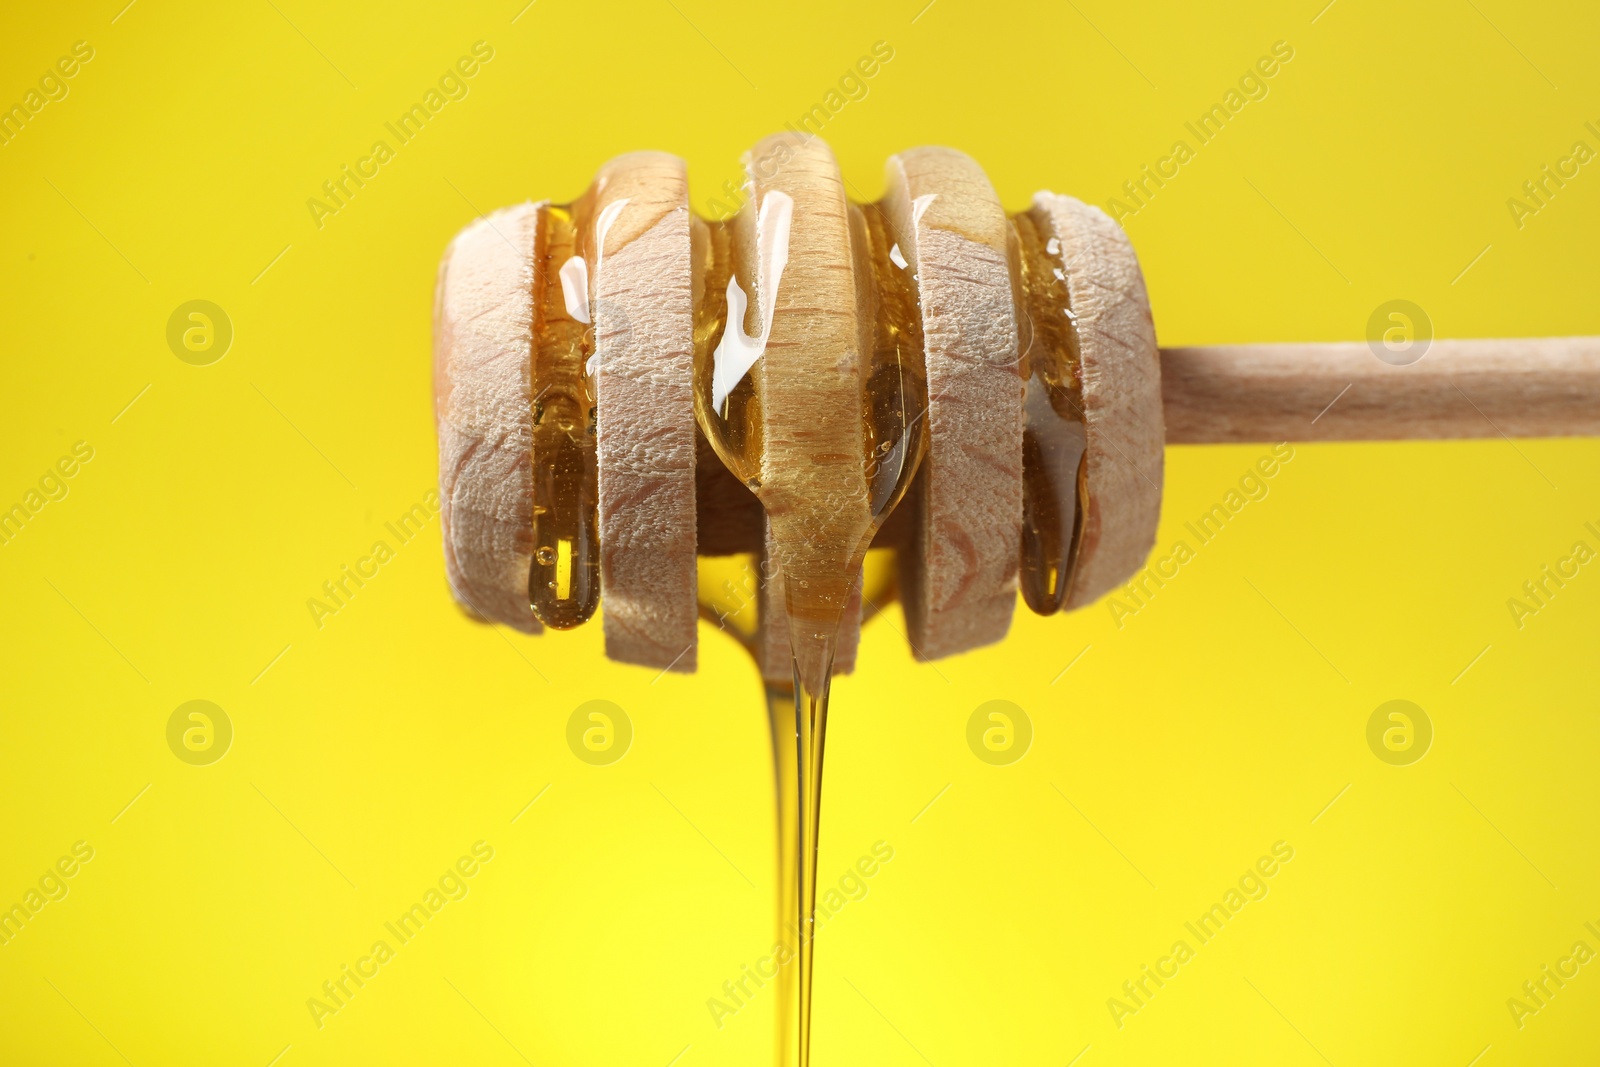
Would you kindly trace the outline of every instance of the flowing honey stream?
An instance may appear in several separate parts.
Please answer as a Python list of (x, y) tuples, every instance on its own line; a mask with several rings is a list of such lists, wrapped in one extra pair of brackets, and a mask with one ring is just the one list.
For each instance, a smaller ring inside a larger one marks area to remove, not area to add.
[[(889, 255), (895, 246), (886, 217), (876, 205), (850, 206), (851, 263), (872, 324), (872, 348), (861, 359), (858, 474), (865, 474), (867, 506), (853, 524), (825, 493), (776, 511), (762, 479), (764, 441), (762, 404), (766, 398), (757, 375), (744, 374), (717, 406), (713, 381), (716, 351), (730, 325), (727, 295), (753, 292), (752, 279), (734, 280), (735, 242), (750, 240), (750, 228), (735, 221), (696, 223), (696, 411), (702, 429), (726, 465), (768, 507), (771, 557), (763, 561), (764, 579), (782, 576), (793, 665), (793, 687), (768, 683), (768, 706), (772, 737), (778, 833), (778, 943), (791, 946), (795, 961), (781, 963), (775, 981), (779, 1001), (778, 1062), (783, 1067), (806, 1067), (810, 1061), (816, 868), (829, 693), (839, 624), (850, 597), (859, 591), (863, 561), (878, 526), (904, 494), (924, 452), (925, 385), (914, 281)], [(751, 300), (743, 326), (750, 336), (772, 324), (750, 321), (759, 301)], [(776, 224), (763, 215), (762, 226), (789, 225), (786, 215)], [(776, 294), (765, 294), (767, 308), (776, 307)]]
[[(781, 576), (793, 661), (792, 684), (767, 683), (778, 837), (776, 915), (780, 966), (773, 980), (778, 1003), (777, 1058), (778, 1067), (810, 1067), (817, 859), (828, 707), (838, 628), (848, 601), (859, 592), (873, 613), (894, 593), (893, 568), (880, 559), (863, 568), (874, 535), (908, 489), (926, 450), (927, 394), (917, 282), (882, 204), (849, 204), (850, 264), (857, 280), (860, 313), (871, 323), (872, 349), (861, 358), (859, 463), (868, 489), (864, 518), (840, 525), (838, 501), (823, 494), (774, 513), (762, 479), (765, 440), (759, 375), (744, 373), (716, 404), (714, 358), (730, 324), (729, 295), (753, 292), (753, 278), (737, 279), (738, 245), (754, 242), (752, 218), (692, 222), (695, 317), (695, 407), (698, 424), (723, 462), (768, 508), (770, 557), (744, 557), (738, 567), (758, 566), (762, 588)], [(573, 204), (542, 207), (536, 248), (533, 364), (534, 550), (528, 590), (534, 613), (547, 625), (565, 630), (590, 619), (599, 602), (595, 392), (586, 362), (594, 349), (593, 330), (573, 312), (573, 296), (555, 281), (563, 265), (592, 253), (588, 195)], [(1015, 215), (1020, 386), (1024, 392), (1024, 506), (1020, 582), (1026, 604), (1038, 614), (1053, 614), (1066, 602), (1084, 517), (1085, 428), (1077, 335), (1057, 244), (1033, 211)], [(754, 652), (756, 629), (748, 582), (715, 581), (718, 565), (706, 559), (700, 584), (702, 607)], [(741, 334), (761, 329), (760, 304), (749, 300)]]

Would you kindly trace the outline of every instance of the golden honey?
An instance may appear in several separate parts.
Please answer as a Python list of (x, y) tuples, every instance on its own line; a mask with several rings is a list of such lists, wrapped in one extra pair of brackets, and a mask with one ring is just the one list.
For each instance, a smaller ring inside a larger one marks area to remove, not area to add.
[(533, 613), (543, 624), (562, 630), (582, 624), (594, 614), (600, 599), (596, 396), (585, 366), (594, 346), (592, 327), (575, 316), (560, 279), (562, 267), (584, 254), (588, 231), (585, 200), (573, 205), (543, 205), (539, 208), (534, 271), (534, 326), (532, 372), (533, 549), (528, 592)]
[(1083, 407), (1080, 345), (1059, 243), (1050, 233), (1050, 223), (1037, 208), (1012, 216), (1019, 249), (1019, 344), (1025, 377), (1023, 449), (1023, 516), (1019, 582), (1024, 600), (1033, 612), (1046, 616), (1061, 610), (1068, 597), (1087, 507), (1086, 421)]
[[(815, 405), (817, 396), (762, 361), (777, 314), (808, 313), (803, 297), (793, 312), (778, 310), (789, 228), (807, 226), (786, 194), (773, 189), (726, 221), (691, 220), (695, 414), (701, 431), (728, 469), (760, 500), (767, 514), (767, 553), (701, 565), (701, 611), (754, 651), (758, 594), (780, 577), (793, 662), (792, 684), (768, 684), (778, 839), (775, 931), (790, 951), (774, 980), (779, 1006), (776, 1061), (783, 1067), (809, 1067), (817, 858), (829, 692), (839, 622), (861, 578), (863, 560), (879, 527), (906, 492), (926, 450), (927, 389), (917, 279), (884, 204), (848, 205), (848, 246), (830, 268), (850, 272), (862, 334), (855, 350), (838, 352), (838, 366), (852, 368), (859, 390), (855, 412), (786, 410), (785, 425), (803, 425), (839, 449), (811, 449), (804, 474), (772, 468), (767, 439), (767, 405)], [(559, 271), (586, 256), (588, 197), (572, 206), (542, 208), (537, 252), (534, 369), (535, 550), (529, 592), (535, 614), (549, 626), (568, 628), (589, 619), (599, 602), (595, 392), (585, 366), (595, 346), (587, 315), (556, 282)], [(1024, 394), (1021, 589), (1031, 610), (1051, 615), (1067, 602), (1085, 513), (1086, 436), (1078, 336), (1062, 257), (1046, 218), (1031, 211), (1015, 215), (1019, 382)], [(785, 368), (827, 363), (832, 353), (811, 353)]]
[[(926, 389), (915, 281), (897, 247), (888, 218), (879, 205), (850, 206), (848, 262), (840, 265), (855, 277), (858, 315), (871, 325), (869, 348), (861, 354), (857, 449), (817, 458), (837, 470), (840, 497), (834, 498), (826, 476), (812, 480), (819, 488), (812, 499), (792, 499), (765, 482), (762, 375), (746, 372), (719, 401), (713, 385), (717, 350), (730, 326), (728, 294), (754, 292), (754, 279), (738, 279), (734, 264), (761, 262), (749, 209), (731, 221), (695, 223), (696, 411), (700, 427), (726, 465), (768, 508), (771, 555), (763, 564), (782, 574), (794, 666), (794, 686), (769, 686), (778, 836), (778, 937), (795, 950), (796, 966), (783, 965), (775, 981), (779, 998), (778, 1061), (784, 1067), (806, 1067), (810, 1059), (816, 867), (829, 688), (838, 626), (874, 533), (905, 492), (924, 452)], [(770, 323), (759, 322), (758, 301), (748, 300), (740, 339), (770, 333)], [(864, 482), (867, 499), (861, 509), (850, 486)], [(819, 422), (838, 413), (816, 412)]]

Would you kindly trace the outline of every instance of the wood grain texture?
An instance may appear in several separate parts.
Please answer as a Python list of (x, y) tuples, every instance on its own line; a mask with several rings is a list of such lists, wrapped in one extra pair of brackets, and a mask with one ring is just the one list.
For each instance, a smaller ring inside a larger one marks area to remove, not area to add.
[(1379, 360), (1366, 343), (1232, 346), (1164, 349), (1160, 356), (1168, 438), (1171, 443), (1201, 443), (1511, 437), (1600, 436), (1600, 337), (1520, 339), (1438, 340), (1413, 365), (1395, 366)]
[(1087, 503), (1072, 581), (1065, 606), (1068, 610), (1084, 606), (1125, 581), (1144, 563), (1156, 537), (1163, 481), (1164, 437), (1159, 356), (1148, 298), (1136, 256), (1123, 230), (1104, 213), (1071, 197), (1042, 192), (1034, 197), (1034, 212), (1059, 241), (1080, 349), (1083, 403), (1087, 433), (1086, 471)]
[[(848, 573), (838, 550), (863, 536), (870, 527), (862, 425), (862, 361), (871, 343), (870, 325), (857, 313), (858, 265), (852, 256), (848, 205), (843, 180), (831, 151), (818, 139), (783, 133), (763, 140), (745, 159), (752, 195), (744, 210), (747, 237), (736, 242), (738, 278), (755, 280), (750, 307), (759, 307), (759, 295), (773, 282), (757, 268), (753, 217), (768, 194), (781, 191), (795, 201), (786, 262), (776, 293), (771, 333), (763, 355), (753, 370), (760, 389), (765, 440), (760, 473), (762, 502), (767, 512), (766, 560), (776, 563), (781, 582), (808, 581), (806, 599), (816, 604), (844, 604), (837, 648), (855, 648), (859, 626), (859, 602), (849, 595), (855, 573)], [(764, 619), (793, 633), (799, 623), (821, 629), (822, 620), (779, 619), (776, 596), (763, 599)], [(781, 656), (763, 656), (763, 672), (774, 678)]]
[(529, 391), (532, 353), (534, 257), (540, 205), (528, 203), (498, 211), (469, 225), (453, 240), (442, 260), (436, 292), (434, 339), (434, 389), (440, 461), (441, 524), (447, 577), (453, 595), (472, 615), (534, 634), (542, 629), (531, 610), (528, 591), (532, 546), (532, 415)]
[(949, 149), (923, 147), (890, 158), (884, 206), (918, 284), (927, 377), (927, 449), (916, 490), (905, 504), (914, 508), (911, 545), (901, 558), (902, 592), (911, 647), (919, 659), (940, 658), (998, 641), (1007, 633), (1016, 603), (1022, 515), (1022, 380), (1020, 376), (1011, 225), (983, 171), (965, 155)]
[(596, 374), (600, 559), (606, 651), (610, 659), (660, 669), (695, 670), (698, 608), (696, 589), (696, 430), (692, 388), (694, 345), (687, 179), (683, 161), (663, 153), (636, 153), (613, 160), (600, 170), (594, 189), (593, 219), (610, 218), (601, 248), (598, 233), (591, 240), (593, 311), (597, 361)]
[[(790, 639), (785, 585), (781, 569), (771, 564), (774, 555), (770, 531), (763, 521), (764, 533), (760, 561), (762, 579), (759, 585), (758, 604), (759, 625), (755, 642), (755, 655), (763, 677), (769, 683), (789, 684), (793, 682), (793, 660)], [(852, 673), (856, 665), (862, 613), (860, 572), (843, 611), (836, 643), (833, 671), (835, 675)]]

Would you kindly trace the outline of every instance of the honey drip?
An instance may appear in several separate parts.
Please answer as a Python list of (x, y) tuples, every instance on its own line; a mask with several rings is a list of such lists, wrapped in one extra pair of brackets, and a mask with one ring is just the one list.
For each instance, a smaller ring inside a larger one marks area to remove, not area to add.
[(541, 205), (535, 254), (533, 363), (531, 376), (533, 492), (532, 556), (528, 592), (533, 613), (542, 623), (560, 630), (578, 626), (593, 615), (600, 599), (596, 395), (585, 364), (594, 347), (593, 330), (587, 321), (587, 292), (577, 308), (562, 285), (563, 267), (586, 254), (589, 232), (586, 198), (570, 206)]
[[(840, 620), (861, 576), (870, 542), (907, 489), (925, 453), (927, 392), (917, 281), (894, 220), (924, 209), (931, 196), (896, 210), (892, 202), (847, 206), (848, 262), (827, 265), (853, 279), (858, 338), (826, 341), (848, 347), (835, 363), (812, 334), (820, 311), (784, 291), (788, 239), (814, 222), (781, 189), (762, 190), (739, 214), (725, 221), (691, 220), (695, 416), (702, 432), (728, 469), (755, 494), (767, 513), (767, 554), (701, 565), (701, 610), (754, 652), (757, 592), (781, 576), (792, 657), (792, 683), (767, 685), (779, 847), (775, 923), (779, 943), (777, 1061), (780, 1067), (810, 1067), (817, 858), (831, 676)], [(595, 389), (585, 364), (595, 349), (587, 302), (587, 260), (594, 225), (588, 195), (574, 205), (542, 208), (536, 256), (534, 366), (534, 559), (528, 591), (536, 616), (547, 625), (566, 629), (590, 618), (599, 600)], [(1067, 603), (1086, 512), (1086, 438), (1079, 341), (1063, 260), (1048, 217), (1036, 209), (1012, 217), (1017, 240), (1019, 348), (1024, 385), (1022, 593), (1032, 611), (1051, 615)], [(830, 452), (787, 440), (786, 460), (774, 465), (768, 451), (766, 406), (782, 411), (782, 433), (801, 426), (813, 442), (857, 442)], [(766, 348), (783, 315), (813, 316), (780, 347)], [(842, 376), (814, 389), (801, 370), (836, 366)], [(880, 565), (871, 591), (880, 600), (893, 591)], [(797, 455), (810, 466), (802, 473), (783, 467)], [(837, 410), (854, 378), (855, 404)]]
[(1059, 244), (1042, 212), (1036, 208), (1011, 218), (1018, 238), (1021, 289), (1020, 346), (1027, 373), (1024, 397), (1023, 465), (1024, 488), (1022, 537), (1019, 582), (1024, 600), (1035, 613), (1049, 616), (1061, 610), (1068, 599), (1088, 505), (1087, 488), (1086, 421), (1083, 409), (1080, 344)]
[[(850, 252), (860, 321), (872, 325), (862, 340), (856, 453), (819, 455), (812, 483), (821, 490), (800, 498), (764, 479), (763, 404), (770, 401), (758, 372), (741, 377), (719, 410), (712, 393), (714, 355), (728, 324), (728, 284), (740, 263), (755, 264), (758, 233), (748, 211), (728, 222), (694, 222), (696, 325), (695, 396), (699, 425), (727, 467), (755, 493), (767, 510), (772, 554), (762, 565), (782, 573), (793, 660), (793, 686), (768, 686), (779, 846), (776, 924), (780, 943), (794, 951), (774, 980), (779, 1007), (777, 1062), (783, 1067), (808, 1067), (810, 1060), (817, 856), (829, 692), (838, 627), (874, 534), (906, 490), (925, 451), (926, 386), (915, 281), (901, 257), (888, 216), (878, 205), (850, 206)], [(756, 300), (747, 301), (745, 333), (752, 336), (771, 324), (757, 322)], [(839, 412), (814, 412), (818, 425), (841, 419)], [(753, 293), (755, 279), (737, 278), (741, 292)], [(838, 492), (830, 492), (827, 469), (838, 472)]]

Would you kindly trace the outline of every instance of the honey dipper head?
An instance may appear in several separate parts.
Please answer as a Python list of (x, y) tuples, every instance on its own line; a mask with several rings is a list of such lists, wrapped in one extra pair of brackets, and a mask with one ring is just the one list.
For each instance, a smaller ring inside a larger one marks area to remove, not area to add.
[(583, 601), (603, 592), (606, 650), (614, 660), (691, 671), (696, 658), (696, 553), (754, 552), (763, 670), (788, 678), (789, 604), (784, 578), (824, 585), (809, 599), (841, 615), (838, 668), (850, 669), (861, 607), (855, 581), (866, 544), (898, 550), (909, 640), (920, 659), (951, 655), (1004, 637), (1021, 580), (1030, 606), (1044, 612), (1085, 605), (1141, 566), (1154, 538), (1163, 468), (1159, 365), (1143, 278), (1127, 238), (1104, 214), (1071, 198), (1041, 192), (1027, 210), (1008, 217), (977, 164), (952, 149), (913, 149), (889, 160), (885, 197), (873, 204), (851, 204), (832, 154), (817, 140), (780, 134), (746, 156), (749, 197), (735, 219), (710, 223), (691, 214), (683, 163), (662, 153), (637, 153), (608, 163), (586, 194), (570, 205), (524, 204), (472, 224), (446, 250), (435, 307), (435, 380), (447, 573), (457, 599), (477, 616), (530, 632), (587, 617)]

